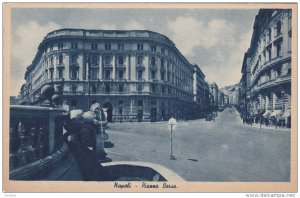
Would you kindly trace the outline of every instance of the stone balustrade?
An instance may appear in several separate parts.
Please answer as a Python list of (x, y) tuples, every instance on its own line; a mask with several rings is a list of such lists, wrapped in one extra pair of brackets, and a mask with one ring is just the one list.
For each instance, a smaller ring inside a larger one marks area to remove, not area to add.
[(10, 179), (36, 179), (50, 172), (52, 168), (64, 158), (68, 151), (67, 147), (63, 141), (63, 127), (64, 119), (68, 113), (65, 110), (56, 108), (42, 107), (31, 106), (11, 105), (10, 108), (9, 154), (9, 165)]

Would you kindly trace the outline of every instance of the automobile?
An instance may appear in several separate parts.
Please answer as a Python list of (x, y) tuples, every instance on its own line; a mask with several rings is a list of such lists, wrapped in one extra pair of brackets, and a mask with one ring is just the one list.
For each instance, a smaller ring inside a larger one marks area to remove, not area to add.
[(211, 113), (207, 115), (205, 120), (208, 121), (210, 121), (214, 119), (215, 115), (212, 113)]

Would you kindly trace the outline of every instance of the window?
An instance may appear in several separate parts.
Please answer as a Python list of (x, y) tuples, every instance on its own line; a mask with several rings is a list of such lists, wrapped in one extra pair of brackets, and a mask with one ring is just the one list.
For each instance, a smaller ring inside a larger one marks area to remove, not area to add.
[(138, 70), (137, 72), (138, 76), (138, 79), (142, 79), (143, 73), (143, 71), (142, 70)]
[(281, 35), (281, 22), (279, 21), (276, 26), (276, 28), (277, 36)]
[(165, 63), (164, 59), (161, 59), (161, 67), (163, 68), (165, 64)]
[(106, 93), (109, 93), (110, 91), (110, 84), (106, 83), (108, 84), (105, 84), (105, 89)]
[(119, 84), (119, 91), (120, 93), (124, 92), (124, 84)]
[(138, 56), (138, 62), (137, 60), (138, 64), (138, 65), (142, 65), (143, 61), (143, 57), (142, 56)]
[(124, 50), (124, 44), (118, 44), (118, 50)]
[(119, 102), (118, 102), (120, 106), (123, 105), (123, 100), (119, 100)]
[(94, 84), (93, 83), (91, 89), (93, 90), (91, 90), (93, 94), (94, 92), (94, 95), (97, 91), (97, 86)]
[(76, 42), (72, 43), (71, 44), (71, 48), (74, 49), (78, 49), (78, 43)]
[(119, 70), (118, 75), (119, 79), (122, 80), (124, 76), (124, 71), (123, 70)]
[(50, 70), (50, 79), (53, 79), (53, 70)]
[(92, 43), (91, 46), (92, 51), (93, 50), (97, 50), (98, 47), (96, 43)]
[(118, 59), (118, 63), (119, 65), (123, 65), (124, 64), (124, 60), (123, 56), (119, 56)]
[(162, 93), (165, 93), (165, 86), (162, 86)]
[(163, 48), (161, 48), (161, 53), (164, 54), (165, 54), (165, 49)]
[(63, 55), (59, 55), (59, 64), (63, 64)]
[[(71, 91), (72, 93), (76, 93), (77, 89), (77, 86), (76, 85), (72, 85), (71, 87)], [(71, 105), (74, 106), (76, 105), (72, 105), (72, 102), (71, 101)], [(77, 105), (77, 102), (76, 103)]]
[(267, 37), (267, 41), (270, 42), (271, 40), (271, 35), (272, 31), (270, 27), (268, 30)]
[(156, 78), (156, 73), (157, 72), (153, 71), (151, 73), (151, 78), (154, 79)]
[(277, 57), (281, 56), (281, 43), (280, 43), (279, 44), (278, 43), (276, 47), (277, 49)]
[(77, 56), (76, 55), (72, 55), (71, 58), (71, 63), (77, 63)]
[(50, 60), (50, 66), (53, 66), (53, 57), (51, 57)]
[(105, 50), (111, 50), (111, 44), (105, 44)]
[(270, 48), (266, 51), (268, 51), (268, 61), (271, 61), (272, 57), (272, 48)]
[(151, 51), (156, 52), (156, 46), (152, 45), (151, 47)]
[(143, 100), (138, 100), (138, 106), (143, 106)]
[(60, 69), (58, 70), (59, 74), (59, 78), (63, 78), (63, 69)]
[(156, 85), (154, 84), (151, 85), (152, 92), (156, 92)]
[(161, 80), (165, 81), (163, 80), (165, 80), (165, 73), (163, 72), (161, 72)]
[(110, 60), (111, 62), (110, 56), (106, 56), (105, 59), (105, 65), (110, 65)]
[(143, 44), (137, 44), (137, 50), (142, 51), (143, 49)]
[(92, 58), (92, 63), (93, 67), (94, 65), (98, 65), (98, 58), (95, 54)]
[(71, 69), (71, 78), (72, 80), (76, 80), (77, 78), (77, 70), (78, 69), (75, 68)]
[(153, 57), (151, 57), (151, 65), (155, 65), (156, 63), (155, 58)]
[(110, 79), (110, 70), (105, 70), (105, 79)]
[(50, 51), (53, 51), (53, 45), (50, 45)]
[(58, 45), (58, 49), (61, 50), (63, 49), (63, 43), (59, 43)]
[(96, 80), (98, 77), (98, 69), (92, 69), (91, 74), (92, 80)]
[[(143, 85), (142, 84), (138, 84), (137, 86), (137, 90), (140, 94), (141, 93), (143, 89)], [(138, 105), (141, 106), (143, 105)]]
[(119, 115), (122, 115), (123, 111), (123, 108), (121, 106), (119, 109)]

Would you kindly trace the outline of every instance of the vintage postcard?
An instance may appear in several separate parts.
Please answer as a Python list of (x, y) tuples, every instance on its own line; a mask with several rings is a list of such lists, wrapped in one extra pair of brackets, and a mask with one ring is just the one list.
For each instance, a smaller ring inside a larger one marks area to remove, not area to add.
[(3, 146), (3, 192), (12, 192), (256, 192), (295, 193), (297, 189), (297, 10), (297, 3), (89, 3), (3, 3), (3, 18)]

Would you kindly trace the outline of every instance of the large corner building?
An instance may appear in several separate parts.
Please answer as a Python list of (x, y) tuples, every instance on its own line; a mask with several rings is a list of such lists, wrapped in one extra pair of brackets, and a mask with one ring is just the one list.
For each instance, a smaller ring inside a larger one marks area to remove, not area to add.
[(193, 78), (194, 68), (180, 52), (172, 41), (165, 36), (155, 32), (147, 31), (86, 30), (82, 29), (60, 29), (47, 34), (39, 45), (37, 53), (32, 63), (27, 69), (25, 76), (26, 83), (21, 88), (19, 98), (24, 103), (38, 104), (40, 100), (41, 89), (46, 85), (53, 85), (56, 93), (62, 98), (62, 105), (72, 109), (78, 109), (89, 110), (89, 104), (97, 102), (101, 104), (106, 108), (109, 121), (127, 121), (131, 120), (150, 121), (165, 120), (173, 116), (179, 119), (187, 118), (192, 107), (193, 97)]

